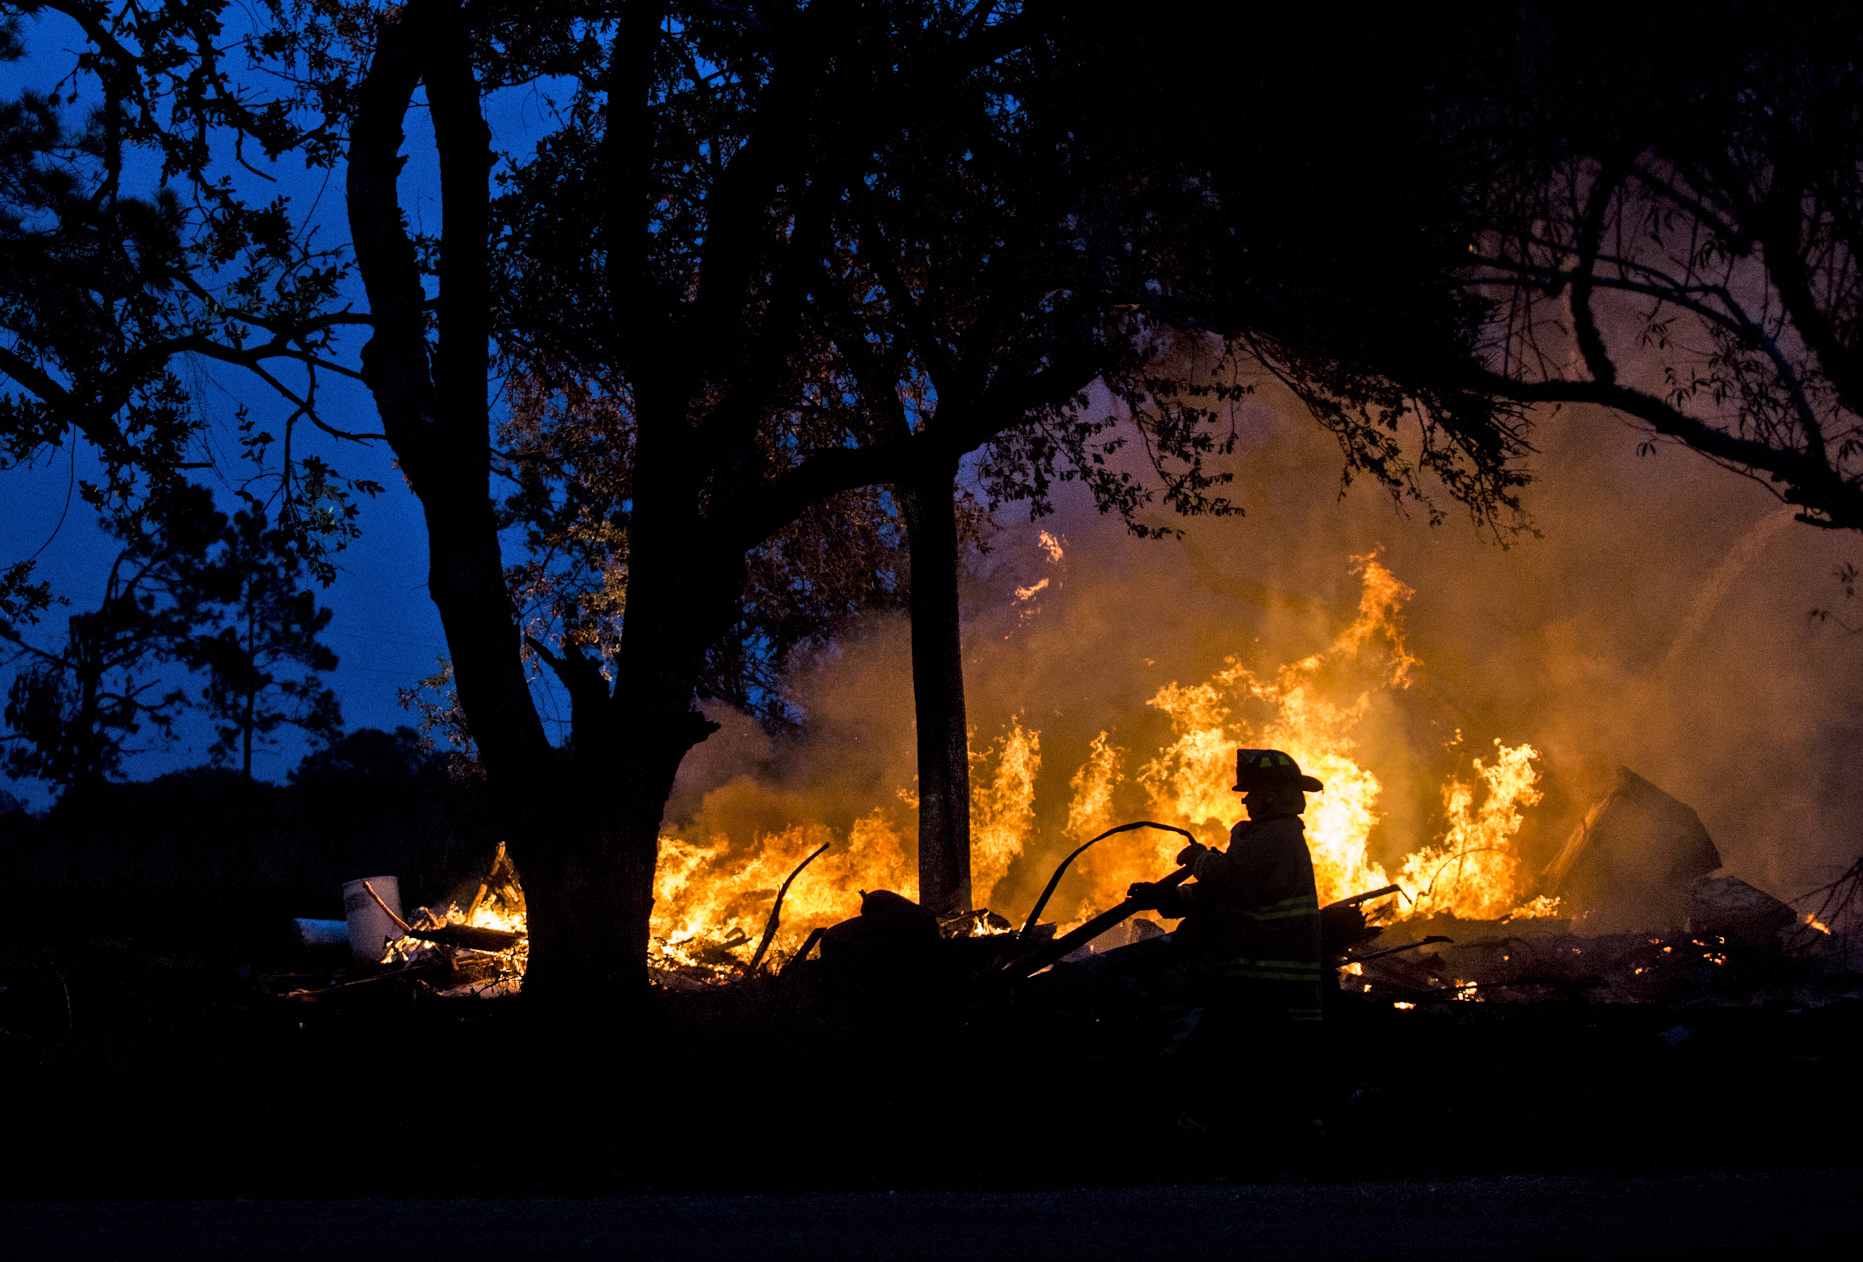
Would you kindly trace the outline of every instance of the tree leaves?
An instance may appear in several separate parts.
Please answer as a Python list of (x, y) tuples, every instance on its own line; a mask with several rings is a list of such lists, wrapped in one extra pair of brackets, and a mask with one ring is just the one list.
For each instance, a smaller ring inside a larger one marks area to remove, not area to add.
[[(275, 730), (292, 724), (323, 743), (340, 736), (341, 718), (335, 695), (314, 678), (336, 667), (336, 656), (316, 639), (332, 617), (298, 582), (301, 569), (287, 537), (272, 528), (255, 500), (229, 522), (203, 486), (185, 485), (158, 495), (143, 509), (103, 523), (123, 543), (97, 607), (69, 617), (64, 645), (54, 650), (32, 642), (9, 614), (0, 629), (25, 664), (9, 685), (6, 721), (10, 729), (7, 774), (38, 777), (79, 790), (119, 771), (132, 739), (148, 728), (165, 741), (182, 711), (193, 705), (175, 672), (200, 670), (209, 677), (200, 698), (217, 725), (218, 739), (210, 752), (218, 762), (238, 749), (248, 776), (252, 746), (264, 747)], [(49, 591), (28, 592), (17, 601), (29, 609), (49, 605)], [(23, 585), (29, 570), (8, 578)]]
[[(160, 5), (73, 0), (48, 6), (6, 6), (10, 46), (19, 46), (20, 15), (54, 10), (79, 25), (85, 36), (74, 70), (53, 93), (26, 91), (0, 102), (0, 377), (0, 467), (32, 463), (68, 441), (89, 442), (105, 467), (86, 498), (116, 514), (174, 487), (182, 469), (198, 460), (206, 419), (174, 370), (181, 359), (233, 366), (251, 374), (288, 404), (281, 468), (261, 473), (278, 481), (281, 520), (299, 530), (299, 546), (326, 577), (334, 571), (321, 558), (345, 543), (345, 512), (319, 513), (316, 501), (342, 482), (327, 469), (299, 469), (289, 433), (300, 420), (330, 430), (318, 401), (319, 374), (356, 375), (335, 358), (337, 331), (364, 318), (336, 309), (345, 253), (323, 244), (276, 191), (249, 192), (274, 180), (252, 162), (288, 154), (312, 166), (332, 160), (340, 113), (255, 65), (229, 65), (226, 0), (178, 0)], [(252, 57), (268, 44), (248, 30)], [(298, 373), (303, 384), (288, 382), (279, 365)], [(235, 23), (248, 25), (256, 15), (238, 10)]]
[(1483, 219), (1467, 282), (1497, 294), (1483, 353), (1483, 387), (1525, 403), (1579, 401), (1601, 403), (1766, 485), (1814, 525), (1863, 529), (1863, 292), (1856, 261), (1863, 231), (1863, 48), (1851, 6), (1781, 16), (1725, 5), (1654, 8), (1604, 28), (1559, 18), (1530, 30), (1502, 27), (1493, 66), (1509, 83), (1473, 131), (1488, 148), (1490, 179), (1469, 189)]

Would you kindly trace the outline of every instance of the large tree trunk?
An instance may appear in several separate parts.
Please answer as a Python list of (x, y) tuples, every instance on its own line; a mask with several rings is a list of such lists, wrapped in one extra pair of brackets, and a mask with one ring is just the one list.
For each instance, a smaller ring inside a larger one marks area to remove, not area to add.
[[(375, 332), (362, 354), (363, 370), (404, 473), (423, 506), (430, 548), (429, 592), (442, 618), (458, 689), (526, 895), (531, 943), (526, 996), (560, 1018), (584, 1012), (601, 1021), (642, 997), (659, 827), (679, 761), (712, 727), (691, 705), (704, 648), (729, 621), (742, 567), (706, 554), (694, 528), (700, 488), (681, 460), (682, 401), (644, 398), (626, 616), (613, 696), (598, 666), (568, 646), (554, 662), (572, 696), (572, 743), (553, 750), (543, 730), (520, 659), (520, 631), (505, 583), (489, 480), (488, 354), (490, 297), (487, 264), (489, 140), (457, 5), (417, 1), (381, 27), (375, 56), (360, 88), (350, 156), (349, 205), (358, 265), (368, 289)], [(440, 337), (428, 347), (424, 296), (395, 195), (405, 115), (421, 82), (425, 82), (439, 151), (445, 223), (440, 263)]]
[(937, 915), (954, 915), (971, 909), (969, 758), (957, 585), (958, 549), (952, 467), (940, 467), (919, 482), (898, 487), (907, 532), (911, 567), (910, 606), (919, 799), (919, 890), (921, 903)]
[[(568, 645), (554, 664), (571, 695), (574, 744), (544, 792), (552, 805), (542, 810), (507, 809), (513, 858), (524, 882), (532, 941), (525, 993), (558, 1014), (605, 1001), (624, 1014), (646, 993), (646, 968), (660, 827), (679, 765), (689, 750), (716, 727), (692, 708), (697, 668), (716, 628), (699, 614), (730, 608), (741, 566), (705, 564), (676, 545), (650, 549), (629, 572), (629, 613), (614, 666), (618, 682), (611, 695), (597, 663)], [(656, 535), (652, 494), (637, 502), (637, 531), (650, 540)]]
[(505, 811), (508, 842), (525, 891), (531, 952), (525, 982), (526, 1001), (560, 1014), (626, 1006), (627, 999), (644, 994), (646, 956), (658, 833), (665, 796), (644, 785), (615, 786), (588, 775), (569, 773), (550, 789), (554, 809)]

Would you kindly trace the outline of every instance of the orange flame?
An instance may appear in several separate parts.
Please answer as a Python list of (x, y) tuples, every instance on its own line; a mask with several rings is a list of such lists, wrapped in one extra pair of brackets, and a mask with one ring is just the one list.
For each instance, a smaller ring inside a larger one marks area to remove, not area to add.
[[(1419, 661), (1404, 647), (1401, 609), (1414, 593), (1372, 555), (1352, 558), (1364, 582), (1356, 620), (1324, 652), (1301, 659), (1264, 678), (1232, 658), (1209, 682), (1193, 685), (1167, 684), (1149, 701), (1170, 718), (1177, 738), (1138, 771), (1156, 819), (1208, 834), (1223, 829), (1240, 812), (1232, 783), (1236, 747), (1263, 746), (1283, 749), (1326, 787), (1308, 798), (1307, 837), (1321, 904), (1388, 884), (1402, 886), (1413, 914), (1449, 913), (1467, 918), (1552, 914), (1557, 902), (1541, 898), (1524, 906), (1519, 859), (1512, 846), (1525, 809), (1541, 801), (1534, 747), (1497, 745), (1491, 766), (1476, 758), (1472, 768), (1487, 791), (1478, 808), (1474, 787), (1455, 778), (1443, 790), (1448, 824), (1443, 838), (1408, 857), (1394, 880), (1367, 852), (1383, 786), (1378, 777), (1357, 761), (1354, 730), (1371, 708), (1369, 691), (1346, 704), (1322, 694), (1318, 677), (1331, 664), (1360, 659), (1375, 640), (1385, 642), (1386, 660), (1378, 682), (1383, 688), (1406, 688)], [(1103, 906), (1119, 898), (1130, 881), (1155, 878), (1182, 843), (1165, 835), (1147, 847), (1083, 856), (1084, 905)], [(1068, 832), (1080, 839), (1111, 825), (1110, 786), (1119, 782), (1119, 757), (1102, 735), (1073, 781)]]
[[(1326, 787), (1308, 797), (1307, 834), (1320, 900), (1325, 903), (1393, 882), (1405, 891), (1408, 915), (1448, 914), (1481, 919), (1555, 913), (1556, 899), (1521, 900), (1527, 892), (1514, 842), (1527, 810), (1541, 800), (1536, 748), (1496, 742), (1492, 759), (1471, 759), (1472, 776), (1452, 776), (1442, 789), (1446, 825), (1440, 837), (1403, 858), (1393, 878), (1368, 852), (1385, 784), (1362, 761), (1355, 735), (1377, 692), (1407, 688), (1421, 663), (1404, 645), (1401, 611), (1413, 593), (1372, 554), (1352, 559), (1363, 584), (1356, 618), (1326, 649), (1264, 674), (1232, 657), (1205, 683), (1167, 683), (1147, 702), (1170, 720), (1174, 739), (1128, 774), (1128, 753), (1102, 730), (1069, 782), (1065, 846), (1071, 847), (1117, 823), (1119, 790), (1133, 781), (1148, 801), (1149, 816), (1219, 842), (1240, 810), (1232, 782), (1237, 747), (1264, 746), (1285, 750)], [(799, 824), (776, 832), (663, 838), (651, 929), (657, 975), (711, 981), (733, 976), (760, 936), (777, 888), (824, 841), (832, 845), (788, 891), (773, 959), (794, 950), (810, 931), (856, 914), (861, 891), (885, 888), (916, 898), (916, 840), (897, 806), (875, 807), (844, 835), (821, 824)], [(1017, 718), (972, 764), (972, 882), (978, 905), (986, 907), (1035, 834), (1035, 782), (1041, 763), (1040, 734)], [(1087, 852), (1054, 908), (1060, 919), (1078, 919), (1119, 901), (1131, 881), (1154, 879), (1170, 868), (1183, 839), (1150, 831)], [(1365, 685), (1354, 697), (1335, 695), (1348, 663)], [(1058, 561), (1062, 545), (1045, 534), (1041, 546)], [(910, 790), (899, 791), (902, 803), (915, 806)]]
[(1012, 862), (1020, 856), (1033, 824), (1035, 780), (1040, 764), (1040, 733), (1023, 729), (1017, 716), (1011, 719), (1010, 727), (989, 756), (974, 762), (995, 762), (993, 774), (986, 780), (973, 776), (971, 798), (971, 852), (973, 897), (979, 906), (988, 906), (990, 895), (1005, 876)]
[[(1474, 788), (1456, 778), (1443, 788), (1449, 829), (1439, 843), (1409, 855), (1398, 879), (1420, 913), (1446, 912), (1468, 919), (1499, 919), (1515, 911), (1520, 899), (1519, 861), (1510, 844), (1523, 822), (1521, 809), (1537, 804), (1544, 796), (1537, 787), (1538, 772), (1532, 764), (1538, 753), (1529, 743), (1510, 748), (1496, 741), (1497, 755), (1491, 767), (1474, 758), (1473, 768), (1489, 790), (1480, 808), (1473, 808)], [(1545, 903), (1532, 910), (1543, 911)]]
[(776, 833), (754, 834), (741, 846), (722, 833), (703, 843), (663, 836), (650, 929), (657, 967), (715, 970), (733, 963), (720, 952), (729, 945), (755, 944), (761, 934), (777, 891), (786, 877), (825, 841), (832, 848), (813, 862), (791, 887), (783, 905), (776, 950), (793, 950), (809, 932), (858, 914), (862, 891), (885, 888), (916, 898), (916, 861), (881, 810), (856, 820), (844, 839), (822, 824), (796, 825)]

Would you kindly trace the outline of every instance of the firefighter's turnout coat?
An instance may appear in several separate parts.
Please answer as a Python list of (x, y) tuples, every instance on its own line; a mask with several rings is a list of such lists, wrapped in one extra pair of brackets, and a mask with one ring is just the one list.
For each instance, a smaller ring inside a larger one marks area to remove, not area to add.
[(1244, 822), (1233, 827), (1227, 852), (1206, 850), (1192, 863), (1196, 884), (1177, 887), (1175, 901), (1185, 917), (1173, 934), (1172, 946), (1186, 964), (1236, 1003), (1259, 1010), (1265, 1016), (1307, 1022), (1320, 1020), (1321, 952), (1320, 923), (1315, 881), (1302, 821), (1297, 816)]

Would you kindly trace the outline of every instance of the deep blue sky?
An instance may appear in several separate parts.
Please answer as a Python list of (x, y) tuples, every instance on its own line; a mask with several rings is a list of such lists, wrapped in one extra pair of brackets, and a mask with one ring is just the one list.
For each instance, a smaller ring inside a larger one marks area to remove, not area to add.
[[(393, 727), (414, 719), (397, 705), (396, 690), (432, 673), (446, 647), (438, 616), (426, 592), (426, 534), (419, 505), (394, 467), (387, 445), (338, 444), (301, 424), (297, 450), (317, 452), (348, 476), (374, 479), (388, 489), (362, 504), (362, 536), (338, 557), (339, 577), (319, 598), (335, 615), (326, 639), (342, 660), (330, 681), (341, 697), (347, 727)], [(0, 563), (37, 555), (38, 573), (79, 609), (96, 601), (115, 550), (86, 506), (70, 489), (73, 478), (97, 477), (90, 451), (69, 445), (38, 468), (12, 470), (0, 475)], [(232, 490), (242, 471), (230, 438), (236, 405), (243, 404), (274, 434), (287, 411), (264, 384), (234, 368), (186, 360), (174, 365), (210, 423), (207, 444), (219, 468), (194, 474), (214, 487), (224, 510), (237, 506)], [(232, 170), (254, 196), (288, 195), (296, 218), (309, 214), (325, 244), (348, 240), (341, 167), (332, 173), (295, 168), (287, 161), (262, 167), (279, 182), (273, 187)], [(47, 13), (26, 22), (29, 56), (0, 66), (0, 99), (25, 88), (48, 89), (68, 75), (84, 39), (75, 24), (60, 14)], [(438, 229), (437, 166), (423, 111), (409, 117), (402, 199), (415, 228)], [(498, 143), (525, 150), (541, 132), (550, 107), (541, 89), (509, 90), (486, 104)], [(138, 755), (128, 765), (134, 779), (204, 762), (211, 733), (197, 716), (181, 725), (182, 739)], [(320, 387), (328, 421), (347, 431), (379, 430), (372, 399), (360, 384), (325, 377)], [(258, 763), (259, 775), (280, 779), (305, 751), (301, 742), (290, 742)], [(51, 649), (62, 641), (64, 611), (55, 611), (35, 629), (37, 642)], [(51, 795), (32, 781), (0, 781), (0, 786), (42, 807)], [(154, 179), (155, 164), (131, 158), (126, 184)], [(353, 365), (365, 335), (357, 334), (345, 345), (343, 359)], [(352, 282), (351, 302), (366, 309), (360, 285)], [(544, 697), (546, 716), (554, 713), (553, 698)]]

